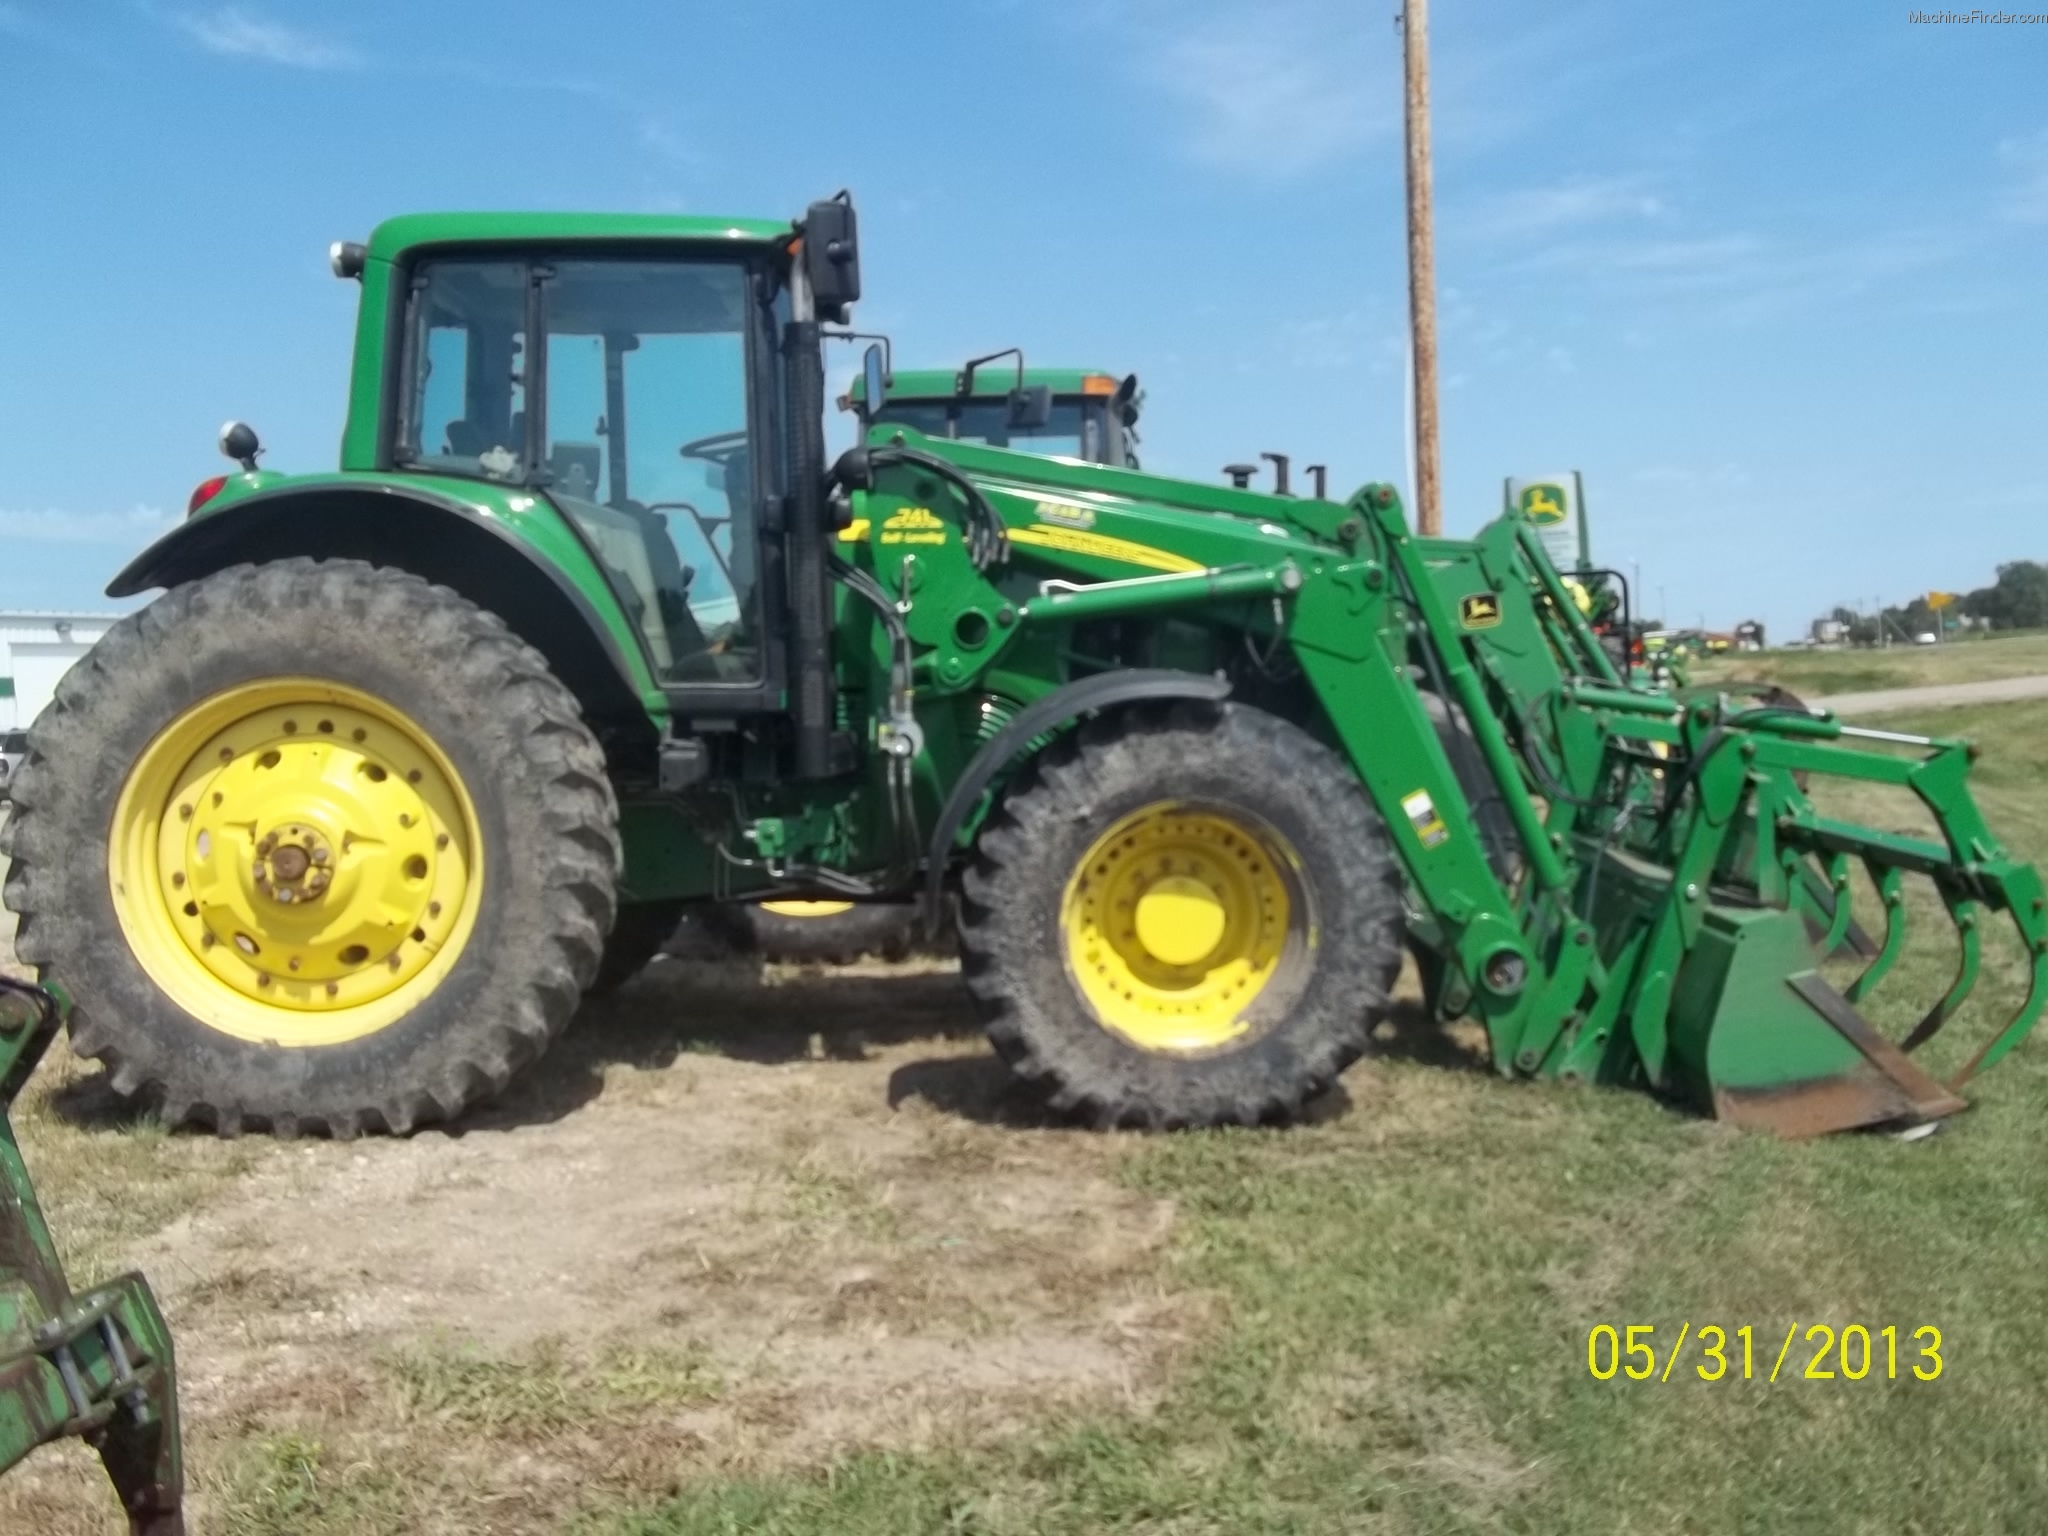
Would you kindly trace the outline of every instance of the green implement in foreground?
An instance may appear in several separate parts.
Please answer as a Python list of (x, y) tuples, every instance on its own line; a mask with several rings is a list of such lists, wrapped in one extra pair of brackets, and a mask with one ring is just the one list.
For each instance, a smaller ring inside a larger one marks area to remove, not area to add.
[(147, 1283), (139, 1274), (127, 1274), (82, 1295), (69, 1288), (5, 1112), (59, 1030), (61, 1005), (48, 991), (0, 977), (0, 1474), (13, 1467), (40, 1445), (76, 1435), (97, 1448), (136, 1536), (182, 1536), (182, 1467), (171, 1339)]
[[(630, 974), (682, 902), (922, 900), (932, 923), (956, 903), (964, 977), (995, 1049), (1058, 1107), (1096, 1123), (1176, 1126), (1286, 1119), (1368, 1049), (1409, 950), (1437, 1015), (1478, 1020), (1502, 1075), (1624, 1084), (1788, 1135), (1949, 1115), (1970, 1077), (2021, 1041), (2048, 999), (2048, 922), (2037, 872), (2006, 855), (1971, 798), (1965, 744), (1858, 730), (1779, 702), (1632, 687), (1602, 648), (1526, 518), (1507, 514), (1466, 540), (1413, 535), (1390, 486), (1296, 497), (1014, 451), (890, 420), (881, 348), (867, 353), (865, 442), (825, 464), (823, 349), (860, 292), (854, 210), (842, 195), (789, 224), (647, 216), (439, 215), (393, 219), (334, 262), (363, 292), (339, 471), (289, 476), (260, 469), (248, 427), (222, 434), (242, 472), (200, 485), (187, 522), (133, 561), (111, 591), (164, 595), (107, 634), (34, 726), (7, 833), (20, 952), (72, 990), (72, 1043), (170, 1121), (347, 1135), (450, 1118), (532, 1068), (593, 983)], [(1955, 979), (1890, 1040), (1865, 1012), (1902, 950), (1909, 883), (1932, 889), (1959, 934)], [(1970, 995), (1995, 929), (2016, 942), (2023, 999), (1935, 1077), (1923, 1048)], [(1845, 821), (1830, 808), (1845, 783), (1917, 801), (1923, 837)], [(1884, 939), (1851, 943), (1858, 867), (1886, 910)], [(1035, 415), (1025, 383), (1004, 381), (1003, 410)]]

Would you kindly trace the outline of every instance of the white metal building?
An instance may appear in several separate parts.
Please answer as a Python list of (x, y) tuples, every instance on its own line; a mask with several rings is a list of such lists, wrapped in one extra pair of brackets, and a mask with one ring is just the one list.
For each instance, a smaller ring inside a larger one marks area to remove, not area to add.
[(119, 614), (68, 612), (0, 612), (0, 730), (26, 729), (51, 699), (62, 676), (119, 618)]

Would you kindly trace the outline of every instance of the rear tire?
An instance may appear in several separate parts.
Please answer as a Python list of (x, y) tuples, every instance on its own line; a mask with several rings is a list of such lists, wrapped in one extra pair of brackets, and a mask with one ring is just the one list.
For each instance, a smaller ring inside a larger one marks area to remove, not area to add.
[[(1048, 1089), (1054, 1106), (1102, 1125), (1194, 1126), (1289, 1119), (1365, 1051), (1399, 971), (1405, 927), (1399, 874), (1383, 822), (1347, 763), (1295, 725), (1247, 706), (1180, 705), (1094, 720), (1056, 743), (1021, 775), (982, 830), (964, 884), (960, 930), (964, 972), (995, 1048), (1021, 1076)], [(1166, 914), (1145, 936), (1154, 900)]]
[(358, 562), (294, 559), (228, 569), (177, 588), (114, 627), (68, 675), (33, 729), (7, 832), (6, 902), (20, 916), (16, 953), (71, 992), (73, 1050), (104, 1063), (117, 1094), (220, 1131), (406, 1132), (495, 1094), (565, 1027), (598, 968), (620, 860), (617, 809), (602, 753), (570, 693), (502, 622), (456, 594), (399, 571)]

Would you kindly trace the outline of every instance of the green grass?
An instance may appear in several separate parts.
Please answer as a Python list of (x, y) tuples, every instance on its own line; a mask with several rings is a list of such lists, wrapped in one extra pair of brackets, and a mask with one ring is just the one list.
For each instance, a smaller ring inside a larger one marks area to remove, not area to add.
[(1883, 650), (1849, 649), (1834, 651), (1782, 650), (1702, 659), (1692, 667), (1692, 680), (1709, 683), (1737, 679), (1771, 680), (1802, 694), (1817, 696), (1963, 682), (2048, 673), (2048, 635), (2031, 632), (1951, 641), (1939, 646), (1894, 645)]
[[(2048, 1098), (2048, 1036), (2018, 1050), (1973, 1089), (1978, 1106), (1924, 1142), (1855, 1134), (1794, 1146), (1685, 1118), (1629, 1093), (1504, 1084), (1475, 1073), (1387, 1062), (1358, 1110), (1335, 1123), (1283, 1133), (1217, 1133), (1137, 1142), (1122, 1176), (1180, 1208), (1171, 1282), (1218, 1296), (1220, 1322), (1151, 1410), (1052, 1419), (1002, 1445), (852, 1457), (810, 1472), (696, 1482), (632, 1515), (589, 1515), (585, 1536), (841, 1533), (1282, 1533), (2015, 1532), (2041, 1530), (2047, 1497), (2048, 1172), (2038, 1107)], [(1994, 829), (2027, 857), (2048, 858), (2048, 703), (1886, 722), (1974, 736), (1987, 748), (1978, 788)], [(1691, 1351), (1666, 1381), (1592, 1380), (1585, 1350), (1594, 1325), (1655, 1324), (1660, 1366), (1682, 1323), (1754, 1328), (1754, 1379), (1742, 1382), (1736, 1343), (1729, 1380), (1699, 1381)], [(1914, 1348), (1901, 1347), (1900, 1380), (1863, 1379), (1806, 1380), (1812, 1346), (1796, 1340), (1776, 1385), (1765, 1382), (1787, 1327), (1940, 1328), (1944, 1369), (1933, 1383), (1910, 1379)], [(1872, 1011), (1894, 1024), (1945, 983), (1953, 947), (1946, 924), (1924, 925)], [(1987, 966), (1993, 992), (2014, 988), (2011, 960)], [(1887, 810), (1836, 794), (1840, 809)]]

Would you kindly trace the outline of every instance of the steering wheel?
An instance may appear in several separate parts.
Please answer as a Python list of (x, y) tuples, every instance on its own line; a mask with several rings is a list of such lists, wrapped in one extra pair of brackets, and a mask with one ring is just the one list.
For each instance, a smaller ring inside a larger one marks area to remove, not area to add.
[(749, 434), (744, 428), (703, 437), (683, 444), (679, 450), (682, 457), (703, 459), (715, 463), (720, 463), (746, 444)]

